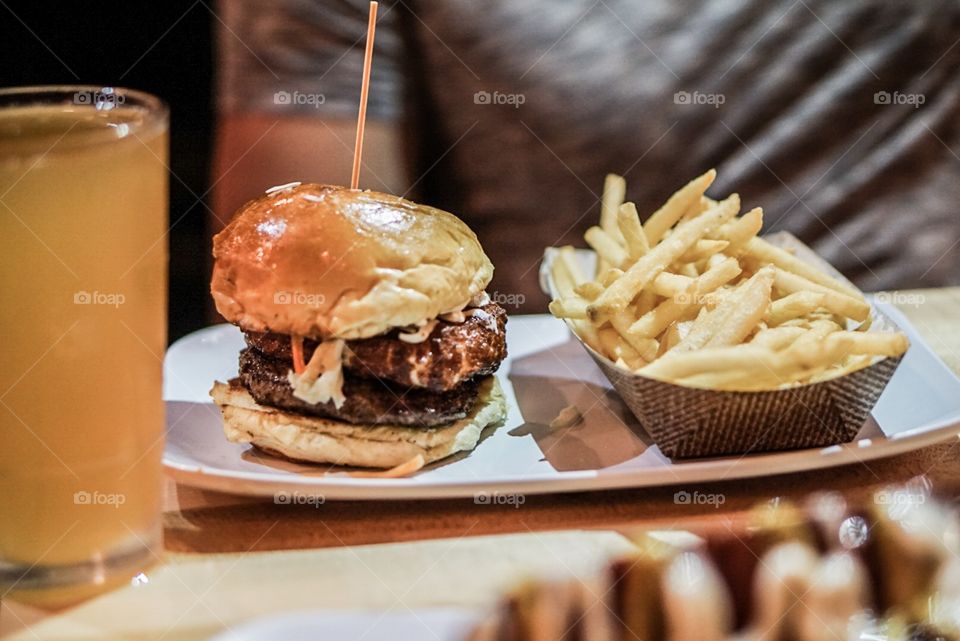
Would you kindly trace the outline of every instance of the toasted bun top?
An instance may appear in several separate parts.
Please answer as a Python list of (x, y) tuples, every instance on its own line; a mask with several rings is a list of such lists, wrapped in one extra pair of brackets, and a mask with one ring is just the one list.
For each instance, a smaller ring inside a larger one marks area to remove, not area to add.
[(474, 234), (463, 222), (449, 213), (386, 194), (318, 184), (294, 184), (290, 188), (276, 189), (242, 207), (227, 227), (214, 238), (214, 265), (211, 290), (218, 311), (228, 320), (246, 330), (295, 334), (317, 338), (364, 339), (460, 308), (485, 290), (494, 269)]

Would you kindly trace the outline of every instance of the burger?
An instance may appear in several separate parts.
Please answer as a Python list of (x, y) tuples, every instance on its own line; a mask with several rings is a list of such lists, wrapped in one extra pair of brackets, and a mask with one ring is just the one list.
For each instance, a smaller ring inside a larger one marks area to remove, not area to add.
[(494, 270), (473, 232), (453, 214), (387, 194), (327, 185), (293, 183), (270, 189), (265, 195), (244, 205), (214, 241), (211, 292), (219, 314), (242, 330), (246, 346), (240, 353), (238, 377), (214, 384), (210, 394), (221, 410), (226, 439), (295, 460), (350, 466), (389, 468), (419, 460), (422, 465), (475, 447), (484, 429), (502, 423), (507, 411), (504, 396), (493, 375), (506, 355), (504, 310), (484, 293)]

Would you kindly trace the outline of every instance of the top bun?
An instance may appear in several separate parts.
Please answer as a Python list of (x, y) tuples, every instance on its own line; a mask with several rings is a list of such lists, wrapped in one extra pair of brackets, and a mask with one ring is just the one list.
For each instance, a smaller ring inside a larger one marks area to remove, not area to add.
[(211, 291), (218, 311), (231, 322), (246, 330), (294, 334), (320, 339), (332, 338), (355, 339), (366, 338), (416, 323), (462, 307), (485, 290), (494, 270), (473, 232), (461, 220), (446, 212), (382, 193), (326, 185), (293, 183), (290, 187), (277, 188), (241, 207), (229, 225), (213, 239), (214, 264)]

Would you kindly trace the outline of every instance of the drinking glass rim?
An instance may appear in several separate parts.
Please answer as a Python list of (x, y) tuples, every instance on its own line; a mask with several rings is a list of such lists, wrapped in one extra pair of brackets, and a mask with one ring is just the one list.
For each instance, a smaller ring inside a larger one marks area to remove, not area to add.
[[(137, 107), (146, 110), (149, 120), (154, 121), (169, 119), (169, 106), (164, 100), (155, 95), (145, 91), (121, 86), (78, 84), (57, 85), (36, 85), (9, 87), (0, 87), (0, 109), (5, 109), (16, 106), (26, 106), (32, 104), (44, 104), (44, 100), (59, 96), (65, 97), (72, 94), (85, 93), (124, 96), (124, 102), (128, 98), (133, 100)], [(30, 98), (19, 103), (12, 101), (19, 97)], [(74, 106), (84, 106), (73, 101)], [(51, 99), (48, 104), (57, 104)]]
[[(0, 113), (19, 108), (28, 108), (36, 106), (56, 108), (62, 106), (65, 111), (85, 112), (89, 109), (108, 114), (116, 107), (124, 107), (138, 111), (140, 115), (136, 124), (127, 123), (122, 133), (111, 140), (122, 140), (132, 133), (168, 130), (169, 124), (169, 107), (161, 98), (144, 91), (126, 88), (100, 85), (66, 84), (62, 85), (40, 85), (13, 87), (0, 87)], [(99, 132), (91, 132), (82, 139), (88, 142), (106, 142)], [(58, 138), (55, 143), (58, 148), (71, 147), (82, 142), (75, 138), (71, 144)], [(4, 149), (8, 154), (0, 153), (0, 156), (9, 155), (17, 156), (34, 153), (30, 151)], [(80, 93), (87, 94), (85, 101), (78, 98)], [(52, 149), (46, 149), (43, 154), (51, 153)], [(114, 96), (119, 98), (103, 99), (108, 96)]]

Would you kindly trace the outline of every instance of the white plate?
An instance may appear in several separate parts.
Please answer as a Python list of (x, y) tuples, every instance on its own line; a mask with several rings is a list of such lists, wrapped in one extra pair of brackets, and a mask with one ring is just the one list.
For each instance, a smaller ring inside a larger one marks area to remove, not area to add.
[(235, 627), (210, 639), (209, 641), (275, 641), (280, 638), (286, 641), (314, 641), (318, 639), (354, 639), (366, 641), (462, 641), (479, 619), (478, 612), (449, 608), (432, 608), (403, 612), (357, 611), (308, 611), (261, 618)]
[[(242, 494), (269, 496), (281, 491), (295, 493), (295, 501), (317, 496), (326, 499), (394, 499), (487, 496), (477, 500), (508, 501), (509, 495), (695, 483), (817, 469), (890, 456), (960, 435), (960, 381), (931, 351), (900, 311), (887, 304), (876, 305), (909, 335), (912, 345), (857, 440), (847, 445), (778, 453), (673, 462), (663, 456), (639, 426), (582, 347), (571, 338), (564, 324), (549, 316), (514, 316), (508, 321), (508, 357), (498, 373), (511, 408), (506, 424), (486, 436), (473, 452), (430, 465), (414, 477), (399, 479), (362, 479), (327, 473), (324, 467), (285, 462), (224, 440), (218, 411), (207, 395), (214, 379), (227, 380), (236, 374), (237, 356), (243, 342), (239, 330), (229, 325), (212, 326), (180, 339), (168, 351), (165, 362), (165, 393), (168, 427), (164, 462), (169, 472), (181, 482), (198, 487)], [(547, 426), (562, 408), (573, 403), (582, 410), (586, 420), (574, 428), (553, 431)]]

